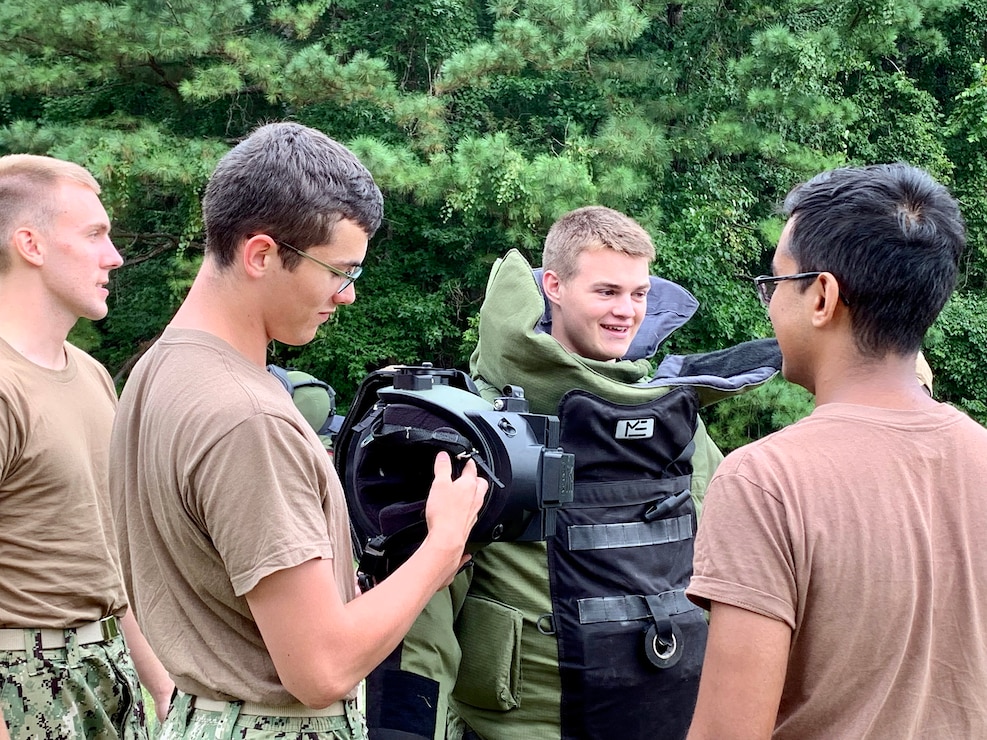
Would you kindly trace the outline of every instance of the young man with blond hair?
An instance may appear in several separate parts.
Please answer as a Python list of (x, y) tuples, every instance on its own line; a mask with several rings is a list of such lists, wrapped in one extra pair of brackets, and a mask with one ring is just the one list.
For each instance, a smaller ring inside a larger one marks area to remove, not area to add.
[[(745, 348), (750, 354), (738, 362), (677, 358), (677, 372), (656, 377), (650, 359), (667, 336), (691, 318), (699, 303), (686, 289), (649, 273), (656, 251), (648, 231), (627, 215), (597, 204), (563, 214), (545, 238), (542, 267), (536, 271), (513, 249), (492, 270), (480, 316), (478, 345), (471, 358), (471, 372), (485, 398), (495, 398), (507, 384), (522, 387), (532, 412), (560, 417), (562, 448), (575, 454), (575, 500), (559, 509), (556, 530), (543, 542), (497, 542), (476, 552), (473, 568), (433, 601), (406, 641), (368, 681), (368, 716), (373, 740), (460, 738), (566, 740), (612, 736), (628, 740), (682, 739), (694, 706), (706, 636), (705, 616), (685, 598), (698, 510), (710, 475), (721, 458), (698, 413), (713, 396), (756, 385), (775, 375), (777, 355), (773, 342)], [(690, 372), (703, 364), (703, 378)], [(730, 376), (714, 375), (730, 365)]]
[(0, 522), (0, 710), (14, 738), (145, 737), (146, 731), (140, 686), (123, 633), (162, 717), (167, 709), (172, 684), (144, 641), (127, 604), (111, 517), (108, 487), (108, 447), (117, 395), (104, 367), (65, 340), (79, 317), (97, 320), (106, 316), (109, 273), (123, 262), (109, 237), (110, 222), (99, 198), (100, 186), (84, 168), (66, 161), (33, 155), (11, 155), (0, 158)]

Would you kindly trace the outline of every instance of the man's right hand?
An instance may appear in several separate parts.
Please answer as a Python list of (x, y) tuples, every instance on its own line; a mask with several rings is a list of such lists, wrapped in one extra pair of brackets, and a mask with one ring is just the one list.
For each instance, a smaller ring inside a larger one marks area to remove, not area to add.
[(279, 570), (264, 577), (245, 596), (285, 688), (309, 707), (324, 707), (344, 696), (397, 646), (434, 593), (450, 583), (468, 557), (464, 556), (465, 544), (483, 503), (488, 483), (478, 477), (474, 462), (468, 462), (461, 476), (453, 482), (451, 458), (444, 452), (438, 455), (434, 464), (435, 478), (426, 503), (426, 519), (429, 531), (421, 547), (397, 570), (369, 591), (346, 603), (340, 597), (332, 559), (315, 557), (296, 566)]
[(450, 563), (456, 566), (451, 569), (447, 585), (461, 566), (471, 557), (464, 552), (467, 539), (478, 518), (488, 487), (487, 481), (478, 476), (474, 460), (468, 460), (460, 476), (452, 480), (452, 461), (446, 452), (439, 452), (435, 459), (434, 470), (435, 477), (427, 499), (425, 513), (428, 529), (424, 545), (431, 547), (448, 549), (453, 558)]

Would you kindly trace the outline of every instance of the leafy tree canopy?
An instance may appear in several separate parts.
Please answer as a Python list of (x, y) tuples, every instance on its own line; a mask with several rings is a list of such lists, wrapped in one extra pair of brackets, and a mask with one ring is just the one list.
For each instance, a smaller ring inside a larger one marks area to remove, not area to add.
[[(335, 385), (344, 403), (365, 373), (388, 362), (428, 361), (462, 367), (470, 349), (469, 332), (492, 260), (514, 246), (538, 263), (541, 240), (554, 218), (574, 207), (597, 202), (631, 213), (653, 234), (659, 252), (654, 270), (692, 289), (703, 305), (697, 318), (665, 347), (670, 351), (702, 351), (765, 335), (771, 330), (745, 277), (765, 272), (780, 226), (775, 209), (790, 187), (829, 166), (903, 160), (927, 168), (959, 196), (971, 230), (962, 286), (929, 339), (928, 355), (937, 374), (939, 395), (987, 421), (979, 379), (987, 320), (981, 308), (987, 275), (987, 74), (987, 0), (871, 0), (820, 4), (806, 0), (699, 0), (677, 3), (618, 0), (311, 0), (94, 0), (58, 3), (13, 0), (0, 6), (0, 151), (46, 153), (83, 163), (99, 178), (127, 264), (116, 273), (110, 318), (79, 330), (78, 337), (123, 378), (136, 352), (156, 337), (187, 287), (203, 245), (199, 198), (216, 159), (259, 123), (290, 118), (318, 128), (349, 145), (373, 172), (386, 195), (386, 223), (372, 245), (358, 302), (308, 348), (274, 347), (274, 360), (300, 365)], [(715, 412), (729, 443), (783, 423), (763, 414), (734, 435), (741, 402)], [(779, 390), (751, 398), (793, 409)]]

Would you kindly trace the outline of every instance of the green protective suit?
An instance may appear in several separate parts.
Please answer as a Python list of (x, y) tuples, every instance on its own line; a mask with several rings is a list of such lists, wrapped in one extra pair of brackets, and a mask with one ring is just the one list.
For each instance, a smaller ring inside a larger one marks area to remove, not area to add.
[[(368, 706), (371, 740), (460, 737), (467, 728), (487, 740), (555, 740), (560, 737), (560, 681), (556, 638), (544, 627), (552, 609), (545, 542), (507, 542), (488, 545), (474, 555), (474, 566), (434, 597), (384, 670), (384, 694), (370, 694)], [(781, 364), (775, 345), (765, 348), (720, 362), (716, 354), (670, 358), (658, 368), (680, 377), (654, 381), (648, 358), (607, 362), (586, 359), (570, 353), (545, 331), (547, 306), (533, 270), (520, 253), (513, 250), (493, 266), (480, 316), (479, 341), (469, 367), (484, 397), (491, 401), (508, 384), (522, 387), (532, 413), (555, 414), (562, 396), (576, 387), (618, 404), (636, 404), (660, 397), (675, 385), (687, 384), (698, 390), (704, 404), (768, 380)], [(696, 429), (691, 490), (697, 513), (711, 475), (722, 457), (700, 420)], [(662, 280), (671, 295), (661, 303), (661, 328), (651, 342), (652, 351), (669, 332), (687, 321), (698, 304), (684, 289)], [(717, 366), (729, 365), (730, 379), (716, 373)]]

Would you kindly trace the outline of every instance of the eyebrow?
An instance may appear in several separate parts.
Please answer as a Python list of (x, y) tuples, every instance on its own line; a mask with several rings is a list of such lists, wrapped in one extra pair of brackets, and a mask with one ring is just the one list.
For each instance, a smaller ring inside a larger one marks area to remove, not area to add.
[[(353, 268), (362, 266), (362, 261), (352, 260), (347, 261), (343, 259), (335, 260), (325, 259), (324, 261), (335, 266), (341, 266)], [(312, 247), (300, 251), (308, 252)], [(331, 246), (329, 245), (312, 245), (315, 246)], [(310, 255), (314, 257), (316, 255)]]
[[(596, 289), (605, 288), (620, 290), (624, 287), (618, 283), (602, 281), (592, 283), (591, 288)], [(639, 285), (630, 289), (630, 292), (645, 291), (649, 291), (651, 286), (650, 281), (647, 283)]]

